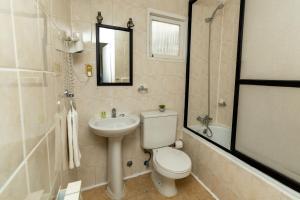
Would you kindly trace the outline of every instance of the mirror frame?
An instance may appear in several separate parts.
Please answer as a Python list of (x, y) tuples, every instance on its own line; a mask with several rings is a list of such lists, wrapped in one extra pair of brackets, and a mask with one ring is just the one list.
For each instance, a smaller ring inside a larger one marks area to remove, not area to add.
[[(106, 25), (98, 23), (96, 23), (96, 54), (97, 74), (97, 86), (132, 86), (133, 84), (133, 29), (115, 26), (110, 25)], [(100, 56), (99, 56), (102, 50), (100, 47), (100, 38), (99, 36), (100, 32), (100, 28), (105, 28), (109, 29), (122, 31), (130, 33), (129, 34), (129, 82), (122, 83), (124, 82), (116, 83), (106, 83), (101, 81), (102, 79), (102, 71), (100, 65), (101, 61)]]

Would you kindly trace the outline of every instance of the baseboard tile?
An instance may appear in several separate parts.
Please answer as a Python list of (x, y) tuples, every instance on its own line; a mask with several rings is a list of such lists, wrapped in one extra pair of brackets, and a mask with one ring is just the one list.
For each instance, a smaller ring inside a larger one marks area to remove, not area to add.
[[(193, 173), (191, 173), (191, 174), (199, 184), (200, 184), (212, 195), (215, 200), (220, 200), (204, 183)], [(152, 172), (152, 170), (147, 170), (145, 171), (128, 176), (123, 179), (126, 180), (138, 177), (139, 176), (141, 176)], [(95, 185), (82, 188), (82, 192), (89, 190), (106, 185), (109, 183), (105, 182), (101, 182), (103, 183), (95, 184)]]
[[(123, 179), (126, 180), (138, 177), (139, 176), (145, 175), (146, 174), (151, 173), (152, 170), (148, 170), (138, 173), (133, 174), (129, 176), (127, 176)], [(103, 183), (99, 183), (91, 186), (83, 187), (81, 191), (83, 192), (89, 190), (99, 187), (103, 186), (108, 184), (108, 182), (101, 182)]]
[(136, 173), (132, 175), (125, 177), (124, 180), (132, 179), (133, 178), (147, 174), (152, 172), (152, 170), (148, 170), (138, 173)]
[(83, 187), (81, 191), (83, 192), (89, 190), (99, 187), (103, 186), (108, 184), (108, 182), (101, 182), (103, 183), (99, 183), (91, 186)]
[(221, 200), (210, 190), (211, 189), (207, 187), (195, 174), (191, 172), (191, 175), (195, 178), (197, 182), (203, 186), (213, 197), (215, 200)]

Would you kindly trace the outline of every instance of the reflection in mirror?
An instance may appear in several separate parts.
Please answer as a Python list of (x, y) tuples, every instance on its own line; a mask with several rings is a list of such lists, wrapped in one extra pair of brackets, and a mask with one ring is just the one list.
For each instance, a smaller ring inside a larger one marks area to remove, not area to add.
[[(239, 7), (230, 1), (226, 1), (225, 4), (214, 2), (216, 3), (205, 4), (201, 1), (196, 1), (192, 7), (192, 11), (190, 53), (190, 63), (189, 65), (190, 73), (188, 78), (189, 86), (187, 106), (187, 114), (185, 117), (185, 127), (192, 131), (196, 134), (206, 139), (211, 141), (221, 147), (226, 149), (230, 149), (231, 143), (231, 131), (233, 108), (233, 103), (235, 79), (236, 43), (235, 34), (232, 34), (232, 30), (238, 31), (238, 14), (223, 15), (229, 11), (239, 13)], [(221, 22), (236, 22), (225, 24)], [(230, 11), (225, 9), (232, 9)]]
[(98, 50), (97, 53), (97, 64), (98, 72), (97, 81), (98, 85), (132, 85), (132, 71), (131, 48), (132, 48), (131, 44), (132, 30), (130, 29), (118, 27), (109, 26), (100, 24), (101, 25), (97, 25), (98, 34), (97, 45)]

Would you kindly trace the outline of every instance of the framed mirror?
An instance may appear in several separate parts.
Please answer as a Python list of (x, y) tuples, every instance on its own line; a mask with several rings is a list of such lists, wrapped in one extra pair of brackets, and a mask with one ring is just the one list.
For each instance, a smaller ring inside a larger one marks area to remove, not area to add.
[(97, 23), (96, 26), (96, 50), (97, 72), (97, 86), (131, 86), (133, 83), (133, 33), (132, 29), (120, 27), (101, 24)]

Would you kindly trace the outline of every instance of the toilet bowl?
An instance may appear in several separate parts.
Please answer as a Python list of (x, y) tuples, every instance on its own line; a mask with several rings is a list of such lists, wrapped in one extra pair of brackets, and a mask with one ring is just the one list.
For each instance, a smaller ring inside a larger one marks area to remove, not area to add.
[(177, 191), (175, 183), (175, 180), (187, 177), (190, 174), (192, 165), (190, 157), (182, 151), (169, 147), (161, 147), (163, 148), (153, 149), (153, 165), (154, 169), (151, 176), (153, 182), (157, 190), (163, 195), (167, 197), (171, 197), (176, 195)]
[(153, 169), (151, 177), (156, 188), (161, 194), (167, 197), (171, 197), (176, 195), (177, 193), (175, 182), (176, 179), (180, 179), (186, 177), (190, 174), (192, 165), (191, 160), (187, 154), (180, 150), (169, 147), (170, 145), (174, 144), (176, 140), (177, 118), (177, 112), (169, 110), (163, 112), (157, 111), (149, 111), (141, 113), (141, 144), (143, 148), (148, 150), (152, 150), (153, 154)]

